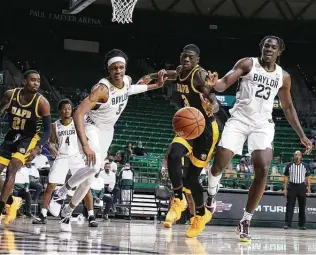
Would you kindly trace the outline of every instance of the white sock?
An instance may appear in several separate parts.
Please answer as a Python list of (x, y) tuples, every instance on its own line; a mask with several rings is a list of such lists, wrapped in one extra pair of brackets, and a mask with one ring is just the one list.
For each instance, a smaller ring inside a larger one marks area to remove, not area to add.
[(208, 195), (214, 196), (218, 192), (218, 188), (222, 174), (221, 174), (217, 176), (213, 176), (211, 170), (209, 170), (208, 177)]
[(86, 195), (90, 188), (93, 181), (95, 180), (94, 175), (92, 175), (79, 185), (76, 190), (72, 198), (71, 199), (71, 203), (76, 206), (81, 202)]
[(42, 215), (45, 217), (47, 217), (47, 209), (46, 208), (42, 208), (41, 211)]
[(94, 215), (94, 211), (93, 210), (89, 210), (88, 213), (88, 217), (92, 215), (93, 217)]
[(244, 214), (243, 217), (240, 222), (242, 222), (246, 220), (251, 221), (253, 214), (249, 213), (245, 211), (244, 210)]
[(61, 216), (65, 217), (66, 216), (69, 214), (73, 214), (72, 213), (74, 209), (72, 209), (69, 205), (68, 203), (67, 206), (66, 204), (62, 211)]

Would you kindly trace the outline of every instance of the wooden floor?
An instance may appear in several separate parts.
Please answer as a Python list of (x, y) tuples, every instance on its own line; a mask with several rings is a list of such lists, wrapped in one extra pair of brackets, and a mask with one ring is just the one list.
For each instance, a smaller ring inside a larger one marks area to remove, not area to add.
[(239, 243), (234, 227), (207, 226), (205, 230), (198, 238), (190, 239), (184, 237), (184, 235), (187, 225), (177, 225), (170, 229), (164, 229), (162, 225), (147, 221), (129, 221), (119, 220), (106, 222), (100, 221), (98, 228), (89, 228), (86, 222), (80, 224), (77, 222), (72, 222), (73, 233), (66, 233), (60, 232), (59, 220), (54, 219), (50, 219), (47, 225), (32, 225), (30, 219), (17, 219), (14, 223), (6, 227), (2, 225), (0, 229), (0, 254), (36, 254), (40, 255), (49, 254), (162, 254), (277, 254), (316, 254), (316, 230), (308, 230), (304, 231), (295, 229), (288, 230), (268, 228), (251, 228), (253, 239), (251, 243), (247, 244), (243, 244)]

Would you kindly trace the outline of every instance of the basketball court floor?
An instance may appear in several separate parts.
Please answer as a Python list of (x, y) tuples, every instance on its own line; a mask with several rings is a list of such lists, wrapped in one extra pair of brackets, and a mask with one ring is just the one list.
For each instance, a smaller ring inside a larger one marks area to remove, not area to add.
[(59, 230), (59, 221), (55, 219), (51, 219), (47, 225), (32, 225), (30, 219), (18, 219), (13, 224), (8, 227), (1, 226), (0, 231), (0, 254), (36, 254), (40, 255), (49, 254), (161, 254), (275, 254), (316, 254), (316, 231), (310, 230), (302, 231), (295, 229), (288, 230), (268, 228), (252, 228), (253, 241), (248, 244), (239, 243), (233, 227), (207, 226), (204, 233), (200, 237), (192, 239), (185, 238), (184, 235), (187, 225), (177, 225), (172, 229), (164, 229), (162, 225), (147, 221), (130, 221), (118, 220), (106, 222), (100, 222), (99, 227), (94, 229), (88, 227), (87, 222), (79, 224), (81, 222), (72, 222), (73, 229), (72, 233), (61, 233)]

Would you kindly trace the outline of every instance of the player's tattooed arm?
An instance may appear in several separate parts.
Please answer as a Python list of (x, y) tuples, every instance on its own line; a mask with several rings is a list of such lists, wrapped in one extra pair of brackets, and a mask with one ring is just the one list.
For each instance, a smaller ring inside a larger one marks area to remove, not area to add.
[(252, 65), (252, 59), (250, 58), (243, 58), (236, 63), (232, 70), (227, 73), (222, 79), (217, 80), (217, 81), (214, 86), (214, 89), (219, 92), (223, 92), (224, 91), (236, 82), (241, 76), (245, 75), (251, 71)]
[(207, 80), (208, 74), (204, 69), (200, 69), (195, 73), (194, 78), (194, 86), (200, 93), (201, 91), (201, 99), (203, 107), (208, 114), (211, 115), (219, 111), (219, 104), (216, 98), (215, 92), (213, 88), (214, 87), (209, 86)]
[(56, 129), (56, 123), (52, 123), (51, 126), (51, 130), (52, 130), (51, 132), (50, 139), (48, 143), (48, 147), (50, 152), (55, 159), (58, 154), (57, 146), (56, 141), (57, 143)]
[[(165, 70), (166, 72), (164, 76), (168, 78), (168, 80), (174, 81), (177, 78), (179, 71), (180, 73), (181, 67), (180, 65), (176, 70)], [(146, 75), (148, 76), (153, 80), (157, 79), (158, 77), (158, 73), (153, 73)]]
[(307, 138), (300, 124), (300, 122), (298, 118), (297, 113), (294, 107), (291, 95), (291, 78), (289, 74), (287, 72), (283, 71), (283, 85), (280, 89), (278, 93), (278, 94), (283, 111), (287, 120), (292, 127), (300, 138), (301, 142), (306, 148), (306, 154), (310, 154), (310, 153), (312, 149), (312, 145), (311, 141)]
[(8, 107), (14, 90), (7, 90), (4, 94), (4, 95), (1, 100), (0, 103), (0, 113), (2, 114)]
[(103, 84), (99, 83), (94, 88), (91, 92), (89, 96), (84, 99), (77, 108), (76, 112), (74, 113), (74, 117), (73, 117), (77, 132), (79, 140), (82, 146), (88, 146), (88, 142), (84, 129), (84, 117), (89, 111), (95, 107), (98, 102), (103, 103), (107, 102), (109, 94), (108, 88)]
[(160, 70), (158, 73), (156, 83), (154, 84), (148, 84), (151, 82), (152, 78), (151, 79), (149, 75), (143, 77), (138, 81), (136, 85), (132, 85), (130, 91), (130, 95), (138, 94), (141, 93), (145, 92), (149, 90), (157, 89), (163, 87), (164, 84), (168, 78), (166, 75), (166, 71), (164, 70)]

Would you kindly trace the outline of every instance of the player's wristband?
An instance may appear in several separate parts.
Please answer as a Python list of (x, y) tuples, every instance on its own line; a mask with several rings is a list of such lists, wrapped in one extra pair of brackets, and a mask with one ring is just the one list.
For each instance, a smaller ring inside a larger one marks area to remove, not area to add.
[(132, 85), (130, 86), (129, 95), (132, 95), (146, 92), (148, 89), (147, 85), (142, 85), (134, 84), (136, 85)]

